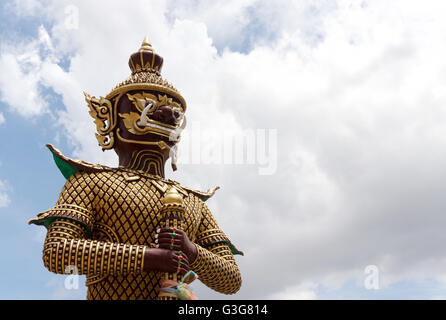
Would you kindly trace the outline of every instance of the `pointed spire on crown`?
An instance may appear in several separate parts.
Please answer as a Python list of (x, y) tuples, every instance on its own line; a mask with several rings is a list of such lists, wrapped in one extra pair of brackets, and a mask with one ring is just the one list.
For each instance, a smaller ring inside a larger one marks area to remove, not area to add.
[(153, 49), (150, 42), (149, 41), (148, 37), (146, 35), (143, 41), (140, 49), (138, 50), (141, 51), (152, 51), (153, 53)]
[(133, 74), (140, 72), (160, 72), (163, 64), (163, 59), (159, 54), (155, 53), (150, 42), (149, 43), (148, 37), (145, 37), (139, 50), (131, 55), (129, 61), (129, 66)]

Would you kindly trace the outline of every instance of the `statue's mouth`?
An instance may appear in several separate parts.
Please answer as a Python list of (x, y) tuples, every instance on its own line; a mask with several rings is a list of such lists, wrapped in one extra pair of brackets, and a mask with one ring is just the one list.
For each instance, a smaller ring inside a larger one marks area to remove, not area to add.
[(151, 128), (159, 130), (167, 131), (171, 135), (177, 139), (186, 126), (186, 118), (184, 114), (180, 114), (178, 111), (174, 110), (169, 106), (163, 106), (159, 108), (150, 115), (148, 115), (149, 110), (153, 107), (153, 103), (148, 103), (142, 112), (140, 120), (136, 122), (137, 125), (144, 128)]

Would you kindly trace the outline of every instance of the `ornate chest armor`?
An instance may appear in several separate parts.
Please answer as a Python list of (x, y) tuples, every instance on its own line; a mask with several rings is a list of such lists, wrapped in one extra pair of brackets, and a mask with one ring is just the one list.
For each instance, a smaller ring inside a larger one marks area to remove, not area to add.
[(185, 231), (190, 239), (198, 245), (199, 254), (192, 267), (204, 284), (217, 291), (227, 294), (235, 293), (241, 285), (241, 277), (232, 253), (241, 253), (231, 243), (216, 222), (212, 214), (203, 201), (212, 195), (215, 190), (200, 192), (184, 188), (174, 181), (168, 180), (139, 171), (120, 168), (115, 169), (90, 165), (67, 158), (50, 146), (60, 160), (74, 164), (82, 170), (70, 176), (63, 188), (55, 206), (49, 210), (38, 215), (31, 223), (48, 226), (48, 231), (43, 250), (43, 259), (45, 265), (50, 271), (63, 274), (69, 266), (75, 266), (80, 274), (87, 274), (88, 299), (155, 299), (158, 294), (161, 277), (161, 272), (143, 272), (143, 255), (146, 248), (154, 247), (154, 234), (160, 223), (159, 210), (161, 206), (160, 200), (170, 185), (174, 185), (182, 194), (186, 208)]

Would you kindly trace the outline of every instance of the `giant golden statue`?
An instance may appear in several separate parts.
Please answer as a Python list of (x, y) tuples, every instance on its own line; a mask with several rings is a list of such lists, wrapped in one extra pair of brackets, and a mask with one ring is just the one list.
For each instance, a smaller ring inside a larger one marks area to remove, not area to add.
[(241, 276), (233, 255), (240, 253), (220, 228), (204, 201), (213, 195), (217, 187), (204, 192), (190, 189), (164, 177), (164, 165), (168, 158), (172, 158), (172, 167), (176, 171), (176, 147), (186, 123), (186, 102), (179, 92), (160, 75), (163, 58), (156, 53), (146, 38), (138, 52), (130, 55), (129, 64), (132, 73), (126, 80), (120, 83), (104, 98), (95, 98), (85, 94), (90, 113), (96, 125), (98, 143), (104, 149), (114, 149), (119, 158), (119, 168), (113, 168), (68, 158), (52, 146), (48, 145), (58, 167), (67, 180), (54, 207), (40, 214), (30, 222), (48, 228), (43, 250), (44, 265), (51, 272), (62, 274), (72, 267), (77, 269), (79, 274), (85, 274), (88, 288), (87, 299), (188, 299), (175, 292), (186, 276), (195, 278), (195, 273), (203, 284), (221, 293), (232, 294), (238, 291), (241, 285)]

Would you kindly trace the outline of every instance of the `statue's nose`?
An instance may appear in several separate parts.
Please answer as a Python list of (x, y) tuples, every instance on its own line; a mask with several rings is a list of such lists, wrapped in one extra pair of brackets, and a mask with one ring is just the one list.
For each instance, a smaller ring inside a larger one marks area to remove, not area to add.
[(170, 106), (162, 106), (157, 110), (153, 113), (152, 118), (154, 120), (166, 123), (171, 125), (175, 125), (175, 121), (177, 120), (179, 116), (178, 112), (173, 110)]

